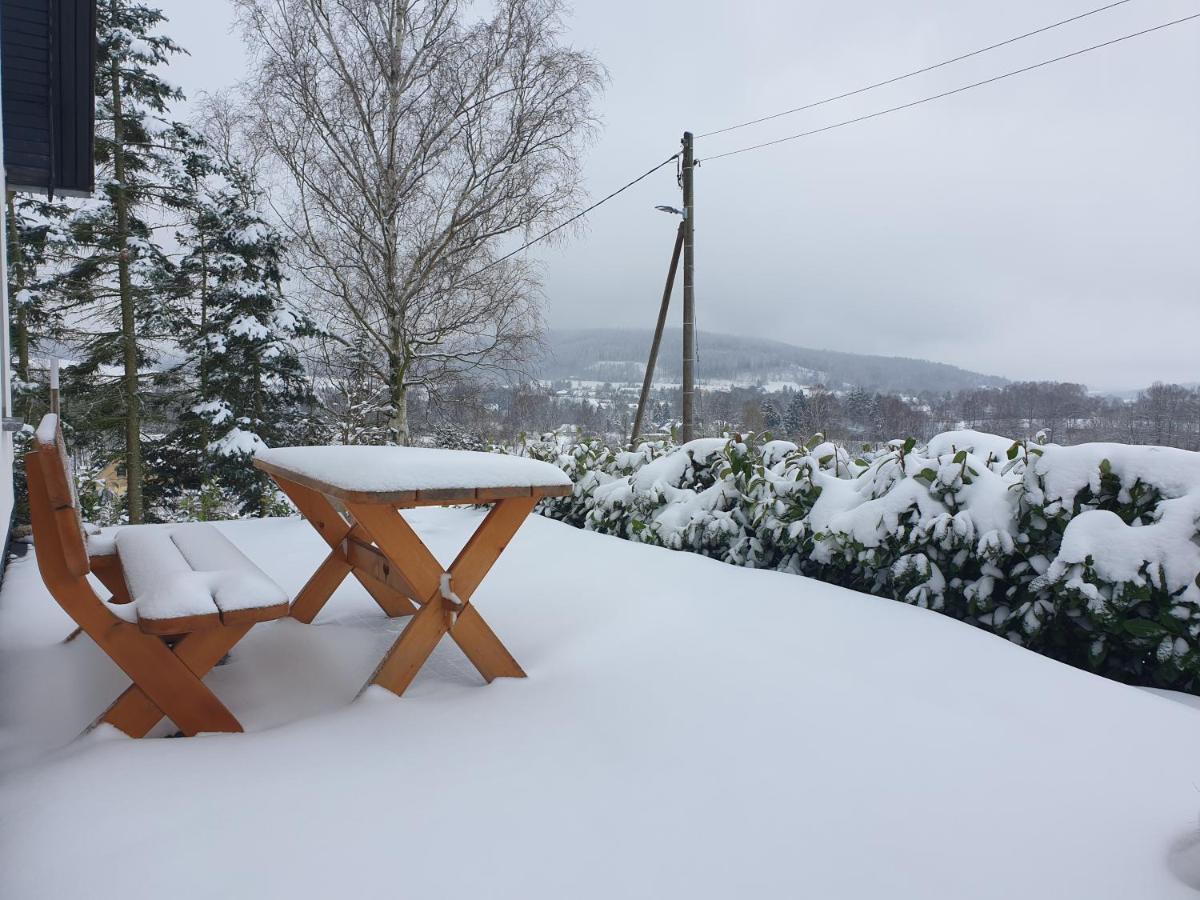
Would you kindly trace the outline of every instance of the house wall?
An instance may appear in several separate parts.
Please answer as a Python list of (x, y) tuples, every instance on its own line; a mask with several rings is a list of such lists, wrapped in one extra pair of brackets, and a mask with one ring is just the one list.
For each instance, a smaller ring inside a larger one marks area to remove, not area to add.
[[(10, 363), (11, 356), (10, 349), (7, 242), (8, 228), (6, 203), (0, 202), (0, 412), (6, 417), (13, 416)], [(14, 503), (14, 467), (13, 434), (6, 430), (0, 433), (0, 572), (7, 554), (7, 543)], [(0, 201), (6, 197), (8, 188), (4, 166), (0, 164)], [(0, 160), (4, 159), (4, 137), (2, 100), (0, 100)], [(0, 45), (4, 36), (0, 32)]]

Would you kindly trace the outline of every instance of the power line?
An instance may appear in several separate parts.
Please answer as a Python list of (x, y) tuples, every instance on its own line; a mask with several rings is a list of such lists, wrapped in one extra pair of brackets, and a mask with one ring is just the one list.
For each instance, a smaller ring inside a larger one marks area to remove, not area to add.
[(704, 133), (697, 136), (697, 140), (707, 137), (762, 123), (860, 94), (877, 88), (893, 84), (982, 54), (1052, 30), (1057, 28), (1128, 3), (1133, 0), (1118, 0), (1103, 6), (1059, 21), (1005, 40), (917, 70), (900, 75), (843, 93), (770, 115)]
[(676, 153), (568, 219), (505, 255), (489, 263), (462, 280), (468, 281), (545, 239), (560, 230), (584, 217), (597, 208), (635, 185), (663, 167), (676, 160), (680, 154)]
[(1072, 58), (1128, 40), (1165, 29), (1200, 17), (1200, 12), (1120, 37), (977, 82), (907, 103), (815, 129), (708, 157), (702, 162), (710, 162), (718, 159), (772, 146), (854, 124), (951, 96)]

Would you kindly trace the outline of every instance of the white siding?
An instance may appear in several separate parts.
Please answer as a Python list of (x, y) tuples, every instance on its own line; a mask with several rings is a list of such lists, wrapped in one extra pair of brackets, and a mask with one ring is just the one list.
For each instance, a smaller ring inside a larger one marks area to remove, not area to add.
[[(7, 242), (8, 228), (6, 203), (2, 202), (7, 195), (3, 159), (3, 129), (0, 123), (0, 412), (5, 416), (13, 416), (10, 369), (10, 348)], [(6, 544), (14, 503), (13, 462), (14, 456), (12, 434), (6, 431), (0, 434), (0, 551)], [(0, 570), (4, 560), (0, 559)]]

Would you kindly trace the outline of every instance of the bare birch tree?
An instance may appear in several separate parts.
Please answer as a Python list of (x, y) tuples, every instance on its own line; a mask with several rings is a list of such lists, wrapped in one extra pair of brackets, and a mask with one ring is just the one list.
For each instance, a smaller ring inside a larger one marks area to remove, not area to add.
[(256, 73), (245, 88), (252, 138), (283, 177), (275, 201), (299, 255), (295, 269), (323, 301), (329, 333), (371, 363), (389, 390), (391, 438), (408, 442), (407, 397), (415, 387), (436, 392), (439, 383), (465, 373), (521, 367), (540, 331), (538, 272), (519, 259), (497, 261), (519, 237), (562, 219), (581, 201), (579, 152), (595, 126), (593, 103), (603, 84), (604, 70), (592, 56), (564, 45), (561, 0), (501, 0), (486, 18), (473, 18), (472, 4), (455, 0), (236, 0)]

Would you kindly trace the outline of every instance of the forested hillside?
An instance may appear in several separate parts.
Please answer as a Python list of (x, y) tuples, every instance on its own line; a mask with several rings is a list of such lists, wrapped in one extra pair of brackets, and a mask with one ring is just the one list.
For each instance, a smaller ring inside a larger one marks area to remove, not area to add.
[[(926, 360), (838, 352), (800, 347), (783, 342), (706, 332), (699, 335), (700, 358), (699, 373), (702, 380), (726, 380), (749, 385), (759, 381), (797, 381), (801, 383), (822, 383), (831, 388), (858, 386), (866, 389), (915, 395), (924, 391), (943, 392), (1004, 385), (1005, 379)], [(547, 341), (547, 351), (538, 373), (545, 379), (575, 378), (608, 381), (640, 381), (652, 336), (650, 329), (571, 329), (550, 331)], [(660, 379), (669, 381), (681, 377), (681, 330), (669, 328), (665, 333), (658, 365)]]

